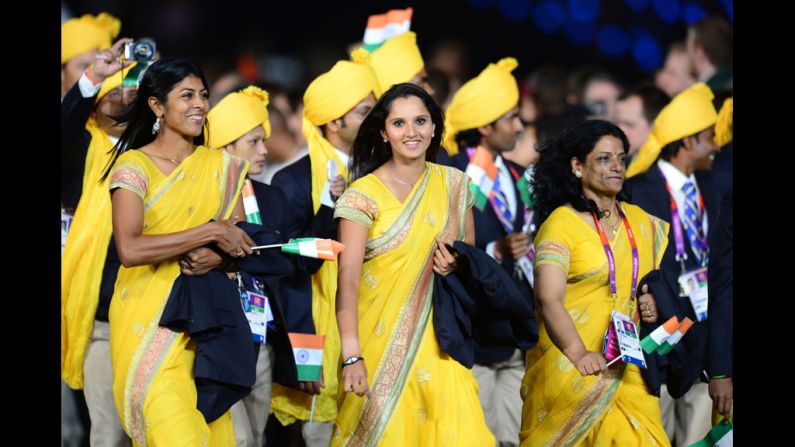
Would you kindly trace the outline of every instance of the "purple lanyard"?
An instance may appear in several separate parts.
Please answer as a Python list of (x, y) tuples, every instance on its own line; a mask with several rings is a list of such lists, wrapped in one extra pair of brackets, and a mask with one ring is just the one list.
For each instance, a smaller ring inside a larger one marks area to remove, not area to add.
[[(611, 297), (615, 299), (617, 296), (616, 273), (616, 266), (614, 256), (604, 229), (597, 215), (593, 212), (594, 221), (596, 226), (608, 260), (610, 289)], [(636, 242), (629, 222), (618, 203), (616, 205), (618, 212), (622, 219), (627, 232), (630, 244), (632, 248), (632, 292), (629, 300), (634, 300), (637, 288), (639, 272), (639, 256)]]

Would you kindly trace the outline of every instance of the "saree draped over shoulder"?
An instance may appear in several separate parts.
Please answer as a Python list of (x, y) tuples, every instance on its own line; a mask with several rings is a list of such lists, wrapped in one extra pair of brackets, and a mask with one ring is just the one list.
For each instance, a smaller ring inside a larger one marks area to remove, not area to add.
[[(650, 393), (641, 376), (639, 366), (614, 363), (601, 375), (583, 377), (565, 355), (552, 343), (546, 326), (539, 317), (540, 332), (538, 345), (526, 354), (526, 369), (521, 388), (523, 403), (520, 437), (521, 447), (586, 445), (591, 446), (666, 446), (671, 445), (662, 427), (659, 399)], [(583, 218), (570, 208), (563, 206), (556, 209), (542, 225), (535, 239), (536, 254), (535, 267), (546, 264), (555, 266), (567, 273), (567, 281), (564, 305), (588, 351), (602, 352), (604, 336), (609, 324), (611, 311), (615, 309), (638, 320), (636, 300), (631, 300), (632, 252), (626, 229), (622, 224), (610, 242), (616, 264), (617, 300), (610, 297), (607, 258), (598, 234)], [(667, 244), (668, 224), (646, 213), (637, 206), (621, 203), (637, 243), (639, 258), (639, 278), (658, 267)]]
[(349, 219), (369, 228), (358, 294), (359, 335), (368, 372), (369, 395), (361, 398), (352, 393), (342, 393), (331, 446), (479, 446), (494, 445), (494, 438), (487, 428), (477, 393), (477, 385), (472, 372), (440, 350), (432, 323), (433, 259), (435, 240), (464, 240), (467, 212), (474, 202), (465, 173), (451, 168), (426, 162), (426, 171), (402, 204), (374, 174), (361, 178), (350, 186), (336, 204), (335, 218)]
[[(230, 412), (208, 425), (196, 407), (197, 395), (193, 376), (195, 345), (186, 333), (173, 331), (158, 325), (174, 281), (181, 272), (175, 259), (154, 264), (120, 268), (109, 312), (111, 356), (114, 378), (113, 390), (115, 402), (124, 428), (137, 446), (155, 445), (172, 446), (225, 446), (234, 444)], [(240, 193), (248, 163), (222, 151), (200, 146), (166, 177), (145, 154), (137, 150), (127, 151), (118, 158), (111, 176), (110, 189), (122, 188), (133, 192), (143, 199), (144, 215), (143, 233), (151, 235), (172, 233), (196, 227), (212, 220), (222, 220), (230, 217)]]

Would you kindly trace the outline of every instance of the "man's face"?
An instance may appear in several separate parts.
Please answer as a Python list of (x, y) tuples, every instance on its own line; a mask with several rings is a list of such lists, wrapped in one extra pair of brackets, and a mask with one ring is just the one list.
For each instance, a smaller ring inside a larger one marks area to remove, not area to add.
[(513, 150), (515, 146), (519, 136), (523, 130), (523, 126), (519, 117), (519, 113), (518, 106), (515, 106), (499, 118), (493, 125), (489, 126), (487, 131), (483, 136), (484, 143), (491, 149), (499, 153)]
[(629, 156), (635, 154), (640, 148), (646, 140), (652, 129), (652, 124), (647, 121), (643, 112), (643, 106), (641, 98), (637, 95), (633, 95), (617, 103), (616, 110), (616, 123), (627, 136), (630, 145)]
[(687, 52), (677, 51), (673, 51), (668, 54), (663, 68), (656, 77), (656, 83), (658, 87), (664, 91), (668, 96), (672, 97), (694, 84), (696, 80), (694, 76), (689, 57)]
[(710, 170), (715, 156), (718, 150), (718, 147), (714, 139), (715, 134), (714, 130), (714, 126), (710, 126), (710, 127), (702, 131), (697, 134), (697, 141), (694, 142), (693, 151), (695, 170), (700, 171)]
[(605, 114), (596, 118), (615, 122), (615, 106), (620, 92), (618, 86), (611, 82), (602, 80), (591, 82), (585, 91), (583, 101), (587, 104), (602, 102), (605, 107)]
[(408, 82), (419, 86), (422, 88), (431, 96), (435, 95), (435, 91), (432, 87), (428, 81), (428, 76), (426, 71), (424, 67)]
[(348, 112), (336, 121), (340, 138), (350, 147), (351, 147), (362, 123), (376, 102), (373, 94), (370, 94), (359, 102)]

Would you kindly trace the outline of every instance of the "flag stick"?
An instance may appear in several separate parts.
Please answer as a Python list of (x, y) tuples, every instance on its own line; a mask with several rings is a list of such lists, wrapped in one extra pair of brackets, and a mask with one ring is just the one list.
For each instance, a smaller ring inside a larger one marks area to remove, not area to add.
[(267, 245), (257, 246), (251, 247), (252, 250), (263, 249), (279, 247), (280, 247), (284, 244), (270, 244), (272, 245)]
[(313, 395), (311, 406), (310, 417), (309, 424), (313, 423), (313, 418), (315, 407), (316, 399), (317, 395)]
[(617, 357), (608, 363), (607, 362), (606, 367), (608, 367), (619, 360), (623, 359), (622, 358), (622, 356), (619, 356)]

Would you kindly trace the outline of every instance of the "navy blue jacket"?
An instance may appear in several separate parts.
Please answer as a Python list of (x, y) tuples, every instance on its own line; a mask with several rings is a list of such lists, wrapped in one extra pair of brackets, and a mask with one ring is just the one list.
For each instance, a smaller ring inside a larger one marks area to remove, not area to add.
[[(337, 239), (337, 228), (333, 218), (333, 209), (326, 206), (321, 206), (316, 215), (313, 210), (311, 192), (311, 172), (309, 156), (308, 155), (276, 173), (271, 181), (271, 185), (281, 190), (287, 200), (290, 211), (289, 221), (286, 226), (287, 230), (287, 238), (309, 237), (328, 238)], [(312, 319), (312, 298), (311, 277), (322, 265), (323, 260), (306, 258), (292, 277), (286, 279), (283, 283), (282, 292), (289, 297), (292, 306), (296, 311), (289, 316), (290, 325), (295, 328), (295, 332), (308, 333), (315, 333), (314, 323)], [(301, 313), (297, 312), (300, 307)]]
[(733, 193), (729, 192), (723, 201), (713, 232), (714, 236), (708, 274), (709, 280), (709, 297), (708, 322), (709, 332), (707, 352), (707, 372), (710, 377), (721, 375), (731, 377), (733, 373), (733, 202)]
[[(81, 196), (87, 153), (91, 137), (85, 127), (96, 100), (96, 95), (85, 99), (76, 83), (63, 99), (61, 115), (62, 119), (61, 138), (61, 202), (63, 207), (74, 212), (79, 202)], [(99, 300), (95, 316), (96, 320), (107, 322), (111, 298), (113, 294), (117, 274), (121, 264), (113, 237), (111, 236), (101, 278)]]
[(459, 270), (446, 276), (434, 275), (433, 304), (433, 324), (441, 349), (467, 368), (471, 368), (475, 362), (475, 351), (477, 346), (490, 347), (506, 347), (512, 351), (517, 348), (527, 352), (538, 342), (538, 332), (532, 297), (522, 294), (515, 283), (493, 258), (487, 255), (484, 251), (460, 241), (455, 241), (452, 251), (458, 253)]
[[(475, 245), (484, 251), (489, 242), (505, 239), (507, 233), (491, 205), (487, 204), (483, 212), (473, 207), (473, 212), (475, 231)], [(493, 347), (486, 348), (476, 347), (476, 364), (488, 365), (508, 360), (514, 352), (513, 348)], [(509, 276), (513, 278), (514, 282), (522, 294), (532, 299), (533, 291), (526, 279), (517, 275), (515, 261), (510, 257), (503, 257), (501, 264)], [(516, 204), (513, 232), (522, 232), (524, 224), (523, 202), (513, 180), (511, 184), (515, 192)], [(465, 172), (469, 161), (466, 152), (462, 150), (450, 159), (449, 165)], [(523, 174), (525, 169), (513, 162), (503, 159), (506, 166), (511, 167), (519, 174)]]
[[(672, 388), (680, 388), (678, 382), (682, 382), (680, 392), (684, 393), (695, 380), (703, 377), (704, 364), (707, 336), (707, 328), (705, 323), (698, 323), (689, 298), (679, 296), (678, 278), (681, 273), (680, 263), (676, 259), (674, 232), (673, 227), (669, 231), (669, 241), (660, 266), (660, 279), (650, 283), (649, 288), (655, 297), (660, 313), (657, 326), (675, 315), (681, 320), (686, 316), (695, 323), (675, 348), (677, 355), (668, 354), (669, 360), (680, 359), (687, 369), (683, 377), (664, 376), (671, 397), (678, 397)], [(671, 224), (670, 196), (666, 188), (665, 179), (655, 164), (646, 173), (635, 176), (626, 182), (632, 198), (631, 203), (639, 206), (647, 212)], [(718, 199), (707, 183), (703, 184), (699, 182), (698, 186), (704, 200), (710, 225), (710, 235), (715, 221)], [(689, 271), (698, 267), (691, 250), (688, 238), (684, 237), (685, 249), (688, 256), (684, 267)], [(676, 382), (675, 387), (671, 387), (672, 381)]]

